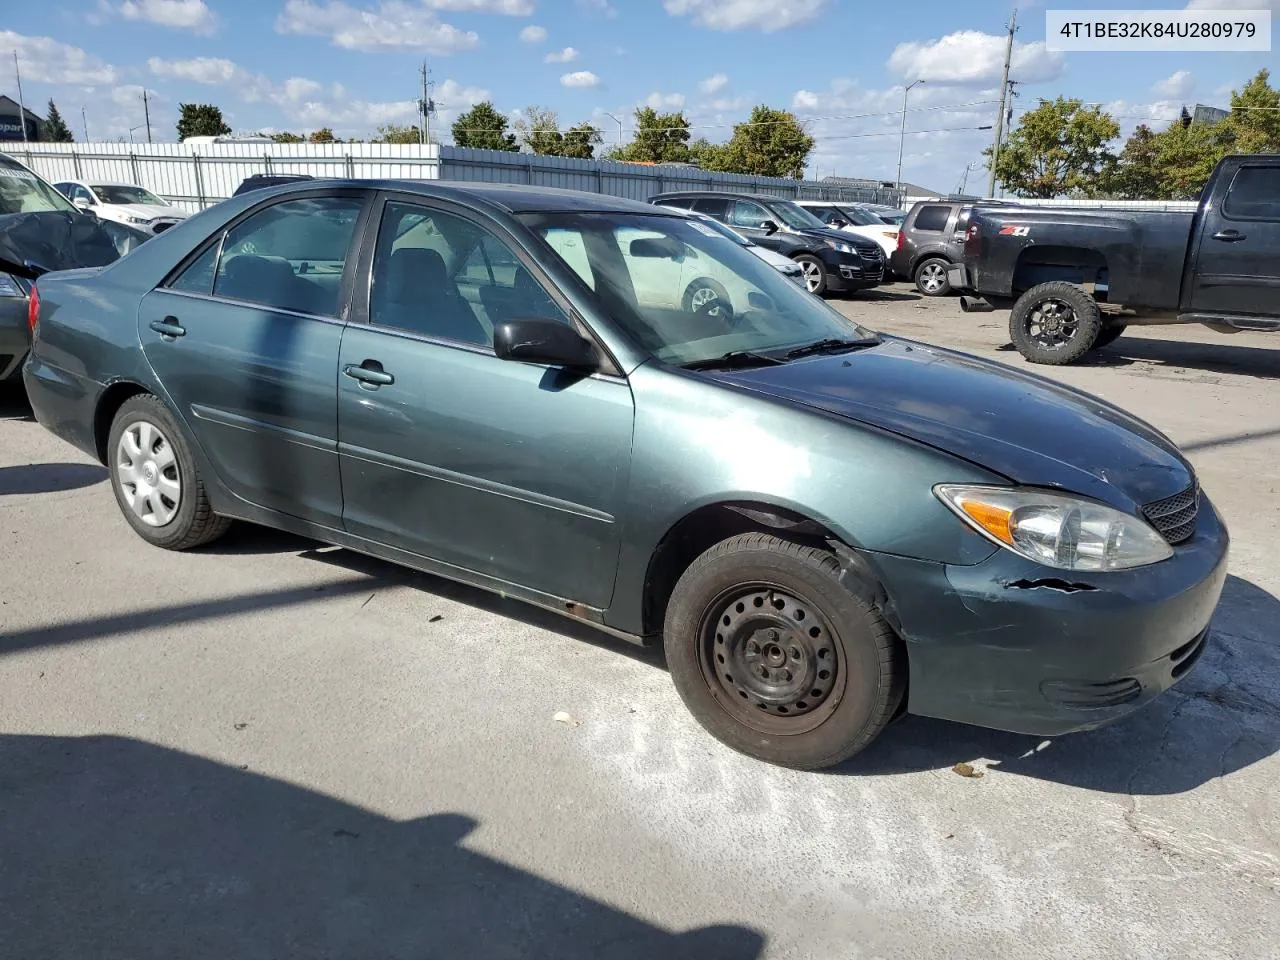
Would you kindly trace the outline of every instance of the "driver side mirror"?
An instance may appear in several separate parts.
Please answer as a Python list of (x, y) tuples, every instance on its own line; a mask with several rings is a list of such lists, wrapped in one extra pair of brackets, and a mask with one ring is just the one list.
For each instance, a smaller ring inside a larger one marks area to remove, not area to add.
[(771, 235), (779, 230), (779, 226), (774, 220), (766, 219), (759, 224), (759, 228), (765, 231), (767, 234)]
[(499, 323), (493, 329), (493, 345), (496, 357), (506, 360), (561, 367), (591, 373), (599, 368), (600, 360), (596, 347), (565, 322), (542, 318), (518, 318)]
[(93, 214), (90, 201), (86, 198), (82, 197), (78, 197), (72, 200), (73, 205), (82, 212), (86, 213)]

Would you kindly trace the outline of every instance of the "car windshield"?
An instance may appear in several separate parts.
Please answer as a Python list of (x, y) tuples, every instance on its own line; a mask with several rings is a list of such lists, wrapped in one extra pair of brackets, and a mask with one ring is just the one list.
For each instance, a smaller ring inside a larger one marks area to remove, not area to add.
[(875, 214), (886, 224), (894, 226), (901, 226), (905, 221), (906, 214), (898, 211), (884, 210), (875, 210)]
[(76, 212), (76, 208), (54, 188), (26, 169), (16, 164), (0, 162), (0, 214), (36, 213), (45, 212)]
[(95, 185), (90, 188), (100, 201), (106, 204), (128, 204), (165, 205), (164, 201), (142, 187), (126, 185)]
[(790, 201), (776, 200), (770, 204), (771, 208), (784, 222), (787, 226), (797, 229), (826, 229), (826, 225), (809, 211)]
[(541, 213), (523, 215), (525, 224), (557, 254), (591, 292), (600, 308), (656, 358), (672, 364), (704, 363), (735, 353), (785, 355), (789, 350), (822, 341), (866, 339), (872, 335), (741, 246), (731, 242), (704, 223), (685, 217), (615, 213)]
[(839, 211), (844, 214), (851, 224), (857, 226), (884, 226), (883, 221), (870, 211), (854, 206), (848, 205), (837, 207)]

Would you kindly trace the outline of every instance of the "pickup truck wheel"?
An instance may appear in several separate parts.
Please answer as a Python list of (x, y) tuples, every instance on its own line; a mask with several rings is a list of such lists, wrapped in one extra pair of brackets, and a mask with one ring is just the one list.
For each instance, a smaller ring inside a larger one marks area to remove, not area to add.
[(1124, 332), (1127, 326), (1123, 324), (1113, 324), (1102, 328), (1094, 344), (1093, 349), (1100, 349), (1105, 347), (1116, 341)]
[(1021, 355), (1030, 362), (1055, 365), (1073, 363), (1094, 347), (1102, 328), (1100, 311), (1095, 300), (1080, 287), (1071, 283), (1054, 281), (1037, 285), (1025, 292), (1013, 306), (1009, 323), (1010, 338)]
[(664, 644), (668, 666), (680, 697), (702, 726), (728, 746), (767, 762), (800, 769), (820, 769), (836, 764), (866, 747), (892, 718), (904, 694), (905, 672), (893, 632), (881, 616), (839, 583), (840, 563), (829, 551), (760, 533), (748, 533), (722, 541), (697, 558), (681, 576), (670, 598), (664, 624)]
[(917, 266), (914, 275), (914, 282), (917, 288), (923, 295), (931, 297), (938, 297), (947, 295), (951, 293), (951, 286), (947, 276), (948, 260), (936, 257), (932, 257), (924, 260)]
[(800, 265), (806, 288), (809, 292), (819, 296), (825, 294), (828, 284), (826, 267), (820, 259), (808, 254), (801, 254), (792, 258)]

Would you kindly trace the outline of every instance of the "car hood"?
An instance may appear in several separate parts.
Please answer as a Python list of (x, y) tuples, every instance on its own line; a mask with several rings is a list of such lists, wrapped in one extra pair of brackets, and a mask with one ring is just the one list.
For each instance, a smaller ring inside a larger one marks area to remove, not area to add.
[(167, 218), (184, 218), (188, 215), (183, 211), (175, 207), (167, 205), (143, 204), (113, 204), (106, 205), (106, 209), (113, 213), (151, 220), (162, 217)]
[(147, 234), (124, 225), (102, 220), (92, 216), (59, 211), (0, 215), (0, 268), (25, 276), (29, 275), (22, 265), (29, 261), (47, 270), (58, 270), (103, 266), (113, 262), (148, 238)]
[(794, 260), (767, 248), (753, 244), (748, 249), (762, 260), (774, 266), (787, 268), (787, 272), (800, 272), (800, 267)]
[(794, 232), (800, 235), (820, 240), (830, 240), (846, 244), (850, 243), (850, 233), (842, 230), (830, 229), (804, 228), (794, 229)]
[(1193, 470), (1169, 438), (1127, 412), (1080, 391), (991, 362), (894, 338), (885, 338), (879, 346), (851, 353), (821, 356), (780, 365), (715, 374), (720, 379), (757, 392), (880, 428), (953, 454), (1021, 484), (1065, 489), (1127, 510), (1180, 493), (1193, 482)]

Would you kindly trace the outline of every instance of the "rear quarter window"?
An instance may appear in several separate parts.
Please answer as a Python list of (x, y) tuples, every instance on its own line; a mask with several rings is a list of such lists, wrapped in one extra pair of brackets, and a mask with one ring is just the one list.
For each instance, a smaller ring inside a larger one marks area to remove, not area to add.
[(944, 230), (950, 217), (951, 207), (944, 205), (927, 205), (920, 208), (913, 223), (913, 229), (931, 232), (940, 232)]

